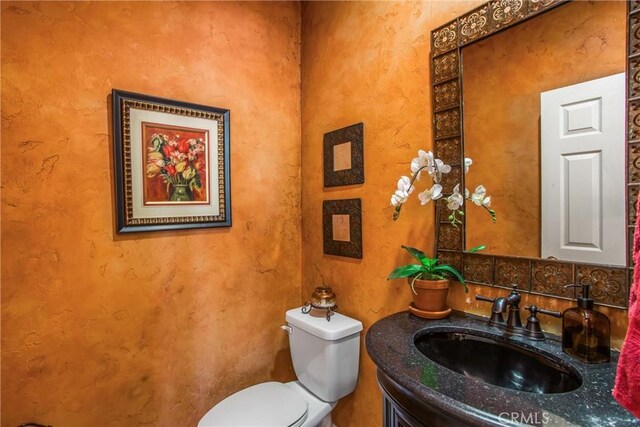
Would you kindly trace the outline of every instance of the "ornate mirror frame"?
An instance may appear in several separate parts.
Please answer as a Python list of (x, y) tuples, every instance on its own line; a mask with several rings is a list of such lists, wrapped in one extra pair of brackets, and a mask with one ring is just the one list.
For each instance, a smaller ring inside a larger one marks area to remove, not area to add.
[[(476, 284), (509, 289), (512, 284), (517, 284), (522, 292), (567, 299), (574, 298), (574, 291), (567, 290), (562, 286), (569, 283), (591, 283), (593, 296), (597, 304), (622, 308), (628, 307), (628, 293), (633, 273), (632, 248), (637, 213), (635, 203), (640, 185), (640, 0), (627, 2), (628, 21), (627, 26), (627, 139), (626, 184), (627, 268), (543, 259), (494, 255), (465, 252), (465, 223), (455, 228), (439, 212), (447, 206), (443, 197), (436, 207), (436, 233), (435, 252), (441, 261), (452, 265), (462, 271), (466, 281)], [(457, 182), (464, 188), (464, 175), (461, 171), (464, 160), (464, 135), (462, 103), (462, 72), (461, 51), (463, 47), (567, 2), (569, 0), (492, 0), (432, 31), (431, 36), (431, 69), (434, 149), (436, 156), (452, 166), (452, 170), (443, 180), (444, 194), (451, 194)]]

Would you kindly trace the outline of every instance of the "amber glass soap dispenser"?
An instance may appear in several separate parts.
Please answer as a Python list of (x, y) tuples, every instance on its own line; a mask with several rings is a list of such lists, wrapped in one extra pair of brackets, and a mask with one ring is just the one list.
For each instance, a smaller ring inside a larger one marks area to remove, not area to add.
[(572, 284), (565, 287), (582, 287), (582, 296), (577, 299), (577, 306), (564, 310), (562, 320), (562, 344), (564, 352), (586, 363), (604, 363), (610, 361), (610, 321), (606, 315), (594, 310), (594, 302), (589, 296), (590, 285)]

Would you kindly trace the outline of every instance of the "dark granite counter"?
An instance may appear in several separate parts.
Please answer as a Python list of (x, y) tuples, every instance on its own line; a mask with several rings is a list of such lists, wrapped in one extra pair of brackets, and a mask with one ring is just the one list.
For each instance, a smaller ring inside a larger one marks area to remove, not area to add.
[(383, 375), (412, 395), (426, 406), (453, 417), (460, 424), (487, 426), (522, 425), (573, 426), (615, 427), (640, 425), (640, 421), (619, 405), (611, 395), (614, 382), (618, 353), (613, 350), (611, 363), (591, 365), (583, 363), (563, 353), (559, 337), (547, 335), (546, 341), (538, 342), (519, 337), (509, 338), (513, 343), (527, 349), (552, 356), (570, 365), (577, 370), (582, 377), (583, 383), (578, 389), (567, 393), (544, 394), (530, 393), (494, 386), (452, 371), (430, 360), (414, 346), (414, 337), (417, 332), (427, 329), (450, 329), (473, 330), (476, 334), (488, 336), (504, 336), (504, 331), (496, 327), (488, 326), (487, 319), (467, 314), (454, 312), (451, 317), (441, 320), (427, 320), (418, 318), (404, 311), (387, 317), (375, 323), (368, 331), (366, 337), (366, 347), (369, 355)]

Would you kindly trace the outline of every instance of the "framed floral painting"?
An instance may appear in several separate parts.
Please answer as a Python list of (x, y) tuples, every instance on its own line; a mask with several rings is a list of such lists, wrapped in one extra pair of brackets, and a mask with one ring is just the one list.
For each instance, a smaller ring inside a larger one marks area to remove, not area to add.
[(115, 179), (115, 188), (117, 211), (116, 231), (120, 233), (231, 226), (229, 151), (229, 110), (148, 96), (114, 89), (112, 93)]

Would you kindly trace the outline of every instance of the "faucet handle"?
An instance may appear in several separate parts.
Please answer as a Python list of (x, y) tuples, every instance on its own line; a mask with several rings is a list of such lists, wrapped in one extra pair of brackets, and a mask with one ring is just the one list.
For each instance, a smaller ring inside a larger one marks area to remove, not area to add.
[(558, 311), (547, 310), (545, 309), (539, 308), (535, 305), (530, 305), (532, 306), (525, 306), (525, 309), (530, 310), (531, 314), (538, 313), (552, 316), (557, 318), (561, 318), (562, 317), (562, 313)]
[(538, 313), (553, 316), (559, 318), (562, 316), (562, 313), (555, 311), (548, 310), (539, 308), (535, 305), (528, 306), (524, 308), (530, 311), (530, 316), (528, 317), (526, 326), (525, 326), (523, 334), (528, 337), (534, 340), (544, 340), (544, 334), (540, 326), (540, 322), (537, 316)]
[(475, 300), (489, 302), (494, 302), (495, 298), (487, 297), (482, 295), (476, 294), (475, 298), (477, 299)]
[[(497, 325), (504, 324), (504, 320), (502, 312), (496, 311), (492, 309), (491, 318), (490, 316), (489, 324), (492, 325)], [(497, 298), (493, 298), (484, 296), (482, 295), (476, 294), (475, 298), (479, 301), (482, 301), (494, 303), (495, 302)]]

